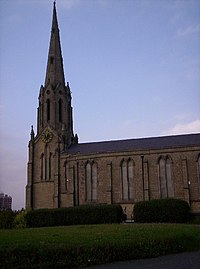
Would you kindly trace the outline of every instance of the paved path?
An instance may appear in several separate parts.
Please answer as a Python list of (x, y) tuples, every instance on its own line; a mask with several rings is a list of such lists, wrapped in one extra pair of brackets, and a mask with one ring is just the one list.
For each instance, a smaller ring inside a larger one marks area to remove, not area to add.
[(193, 252), (170, 255), (149, 259), (139, 260), (128, 261), (124, 262), (120, 262), (109, 264), (104, 265), (92, 266), (84, 269), (200, 269), (200, 251), (197, 252)]

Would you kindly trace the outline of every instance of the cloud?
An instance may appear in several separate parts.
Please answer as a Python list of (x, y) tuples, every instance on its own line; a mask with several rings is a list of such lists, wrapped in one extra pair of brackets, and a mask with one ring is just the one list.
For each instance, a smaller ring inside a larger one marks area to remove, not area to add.
[(183, 29), (183, 28), (178, 30), (177, 34), (179, 35), (177, 36), (186, 36), (191, 34), (200, 32), (200, 24), (196, 24), (198, 25), (191, 25)]
[(173, 127), (166, 131), (165, 134), (171, 134), (169, 135), (174, 134), (172, 135), (181, 134), (192, 133), (196, 133), (200, 132), (200, 119), (196, 119), (198, 120), (195, 120), (189, 123), (181, 124), (177, 124)]

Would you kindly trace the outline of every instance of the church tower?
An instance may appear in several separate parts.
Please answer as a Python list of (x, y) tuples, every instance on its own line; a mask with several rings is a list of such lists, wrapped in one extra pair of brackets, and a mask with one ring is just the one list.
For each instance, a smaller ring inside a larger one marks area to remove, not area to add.
[(39, 99), (38, 116), (38, 129), (37, 131), (39, 135), (46, 127), (51, 127), (56, 131), (58, 135), (63, 137), (62, 138), (66, 148), (74, 141), (73, 126), (72, 115), (71, 98), (71, 94), (69, 84), (65, 85), (65, 81), (63, 63), (60, 41), (59, 31), (56, 10), (55, 2), (54, 1), (53, 16), (51, 34), (46, 73), (45, 84), (40, 89)]
[(28, 178), (28, 182), (26, 188), (26, 207), (31, 209), (46, 207), (60, 207), (59, 197), (60, 178), (60, 169), (59, 165), (60, 161), (60, 153), (68, 148), (71, 144), (78, 143), (78, 137), (73, 132), (73, 121), (71, 101), (71, 93), (69, 83), (65, 84), (65, 80), (61, 47), (56, 8), (55, 0), (54, 2), (51, 33), (46, 72), (45, 83), (40, 87), (39, 96), (39, 104), (37, 114), (37, 134), (34, 133), (33, 126), (31, 132), (31, 138), (29, 142)]

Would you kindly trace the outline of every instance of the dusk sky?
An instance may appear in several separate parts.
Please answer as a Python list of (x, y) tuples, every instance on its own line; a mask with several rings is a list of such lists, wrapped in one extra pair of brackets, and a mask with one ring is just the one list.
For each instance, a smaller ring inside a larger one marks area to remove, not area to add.
[[(71, 86), (74, 121), (74, 132), (78, 134), (80, 142), (123, 139), (200, 132), (200, 0), (56, 0), (66, 83), (68, 80)], [(30, 136), (30, 128), (33, 124), (36, 132), (36, 115), (38, 104), (38, 97), (40, 86), (44, 84), (52, 18), (53, 0), (0, 0), (0, 29), (1, 33), (0, 44), (0, 191), (13, 196), (13, 209), (20, 209), (25, 206), (25, 193), (28, 143)]]

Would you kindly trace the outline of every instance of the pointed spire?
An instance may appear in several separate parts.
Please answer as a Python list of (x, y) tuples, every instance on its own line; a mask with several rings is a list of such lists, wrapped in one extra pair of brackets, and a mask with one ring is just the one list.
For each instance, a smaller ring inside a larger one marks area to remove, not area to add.
[(63, 85), (65, 85), (64, 71), (63, 64), (61, 48), (60, 41), (59, 31), (57, 18), (56, 7), (56, 1), (54, 1), (53, 8), (53, 15), (51, 33), (49, 50), (47, 66), (45, 82), (46, 87), (49, 83), (54, 87), (59, 83)]

